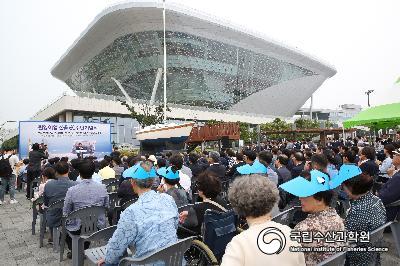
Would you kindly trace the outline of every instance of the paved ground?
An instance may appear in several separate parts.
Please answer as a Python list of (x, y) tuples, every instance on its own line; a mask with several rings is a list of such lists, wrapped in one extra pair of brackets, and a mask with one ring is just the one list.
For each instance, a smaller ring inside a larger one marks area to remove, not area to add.
[[(39, 249), (39, 219), (36, 226), (36, 235), (32, 235), (31, 231), (32, 213), (30, 202), (25, 199), (23, 193), (17, 193), (17, 200), (20, 202), (12, 205), (8, 203), (0, 206), (0, 266), (27, 265), (31, 266), (38, 265), (46, 265), (50, 266), (55, 265), (71, 265), (71, 260), (65, 258), (63, 262), (59, 263), (59, 253), (54, 253), (51, 245), (47, 245), (47, 241), (48, 235), (45, 235), (44, 247)], [(389, 247), (389, 252), (382, 254), (382, 265), (400, 265), (400, 259), (396, 255), (395, 248), (391, 234), (385, 234), (385, 241), (383, 245)], [(9, 201), (8, 195), (6, 195), (6, 202)], [(87, 265), (87, 260), (84, 264)]]
[[(52, 246), (47, 244), (48, 234), (45, 235), (44, 246), (45, 247), (39, 248), (39, 219), (37, 220), (36, 229), (36, 235), (32, 235), (31, 227), (32, 219), (32, 213), (31, 204), (25, 197), (23, 193), (17, 193), (17, 200), (20, 202), (16, 204), (11, 204), (7, 203), (0, 206), (0, 266), (29, 265), (29, 266), (44, 265), (52, 266), (55, 265), (72, 265), (71, 260), (67, 259), (65, 253), (63, 262), (59, 263), (59, 253), (53, 253)], [(8, 195), (6, 195), (5, 202), (9, 201)]]

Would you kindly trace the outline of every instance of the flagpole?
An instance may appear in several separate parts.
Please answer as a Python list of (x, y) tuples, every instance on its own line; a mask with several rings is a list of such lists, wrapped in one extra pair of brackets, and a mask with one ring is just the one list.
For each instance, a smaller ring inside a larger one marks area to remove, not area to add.
[(164, 49), (163, 59), (164, 81), (163, 87), (164, 97), (164, 105), (163, 109), (164, 113), (164, 117), (163, 119), (165, 124), (166, 120), (166, 113), (167, 109), (166, 105), (167, 103), (166, 84), (166, 73), (167, 69), (166, 60), (166, 51), (167, 53), (166, 44), (166, 17), (165, 0), (163, 0), (163, 33), (164, 45), (163, 49)]

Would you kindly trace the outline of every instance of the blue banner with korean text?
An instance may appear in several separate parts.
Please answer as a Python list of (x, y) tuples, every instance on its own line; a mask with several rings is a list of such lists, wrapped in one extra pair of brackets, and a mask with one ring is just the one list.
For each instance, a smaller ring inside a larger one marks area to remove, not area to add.
[(24, 121), (19, 123), (19, 153), (21, 158), (27, 158), (33, 144), (38, 143), (41, 149), (49, 154), (49, 158), (57, 157), (82, 158), (93, 156), (101, 159), (112, 151), (111, 136), (111, 125), (100, 123), (62, 123), (42, 121)]

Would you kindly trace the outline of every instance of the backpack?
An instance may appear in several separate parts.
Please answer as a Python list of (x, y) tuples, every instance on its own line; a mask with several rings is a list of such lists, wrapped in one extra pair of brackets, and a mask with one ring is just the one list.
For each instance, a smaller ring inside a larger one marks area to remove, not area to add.
[(0, 160), (0, 177), (2, 178), (6, 178), (6, 179), (10, 178), (13, 172), (10, 164), (9, 159), (12, 156), (8, 156), (6, 159), (4, 155), (2, 155), (2, 158)]

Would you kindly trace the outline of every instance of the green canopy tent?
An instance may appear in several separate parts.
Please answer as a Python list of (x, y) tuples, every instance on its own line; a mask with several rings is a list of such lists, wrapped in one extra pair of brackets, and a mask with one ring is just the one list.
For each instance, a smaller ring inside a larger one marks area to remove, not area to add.
[(374, 129), (391, 128), (396, 127), (394, 126), (400, 125), (400, 101), (399, 103), (395, 103), (378, 106), (370, 108), (359, 113), (352, 118), (343, 122), (343, 126), (346, 128), (350, 128), (356, 126), (364, 126), (369, 127)]

